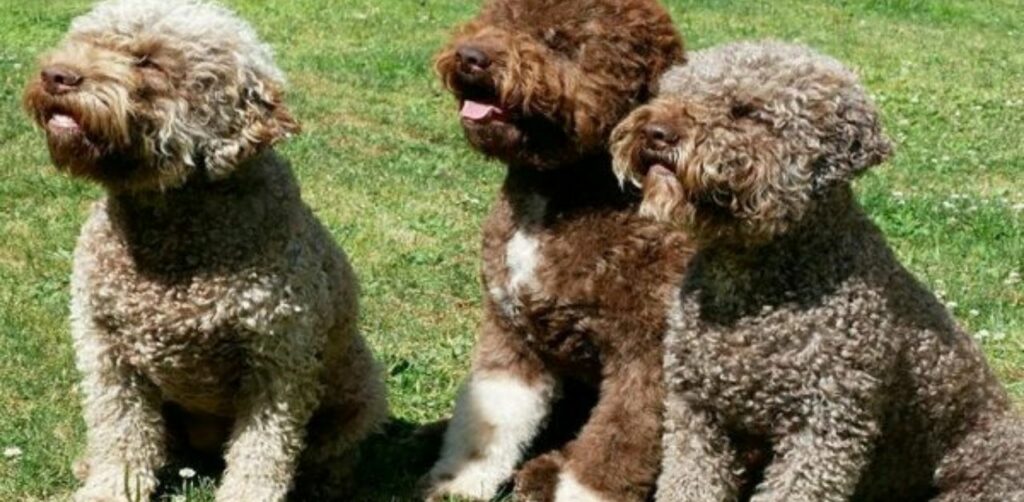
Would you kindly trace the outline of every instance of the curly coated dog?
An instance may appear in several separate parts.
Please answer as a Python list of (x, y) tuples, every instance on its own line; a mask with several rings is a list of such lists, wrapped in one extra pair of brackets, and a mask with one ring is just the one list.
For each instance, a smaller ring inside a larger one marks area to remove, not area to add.
[(599, 399), (576, 438), (563, 448), (528, 460), (517, 473), (514, 487), (521, 500), (596, 501), (642, 501), (653, 488), (659, 467), (663, 388), (661, 382), (662, 341), (672, 292), (680, 280), (688, 252), (683, 234), (638, 216), (639, 194), (624, 194), (612, 172), (607, 140), (615, 124), (654, 92), (657, 80), (666, 69), (683, 61), (683, 44), (667, 12), (654, 0), (494, 0), (486, 4), (478, 16), (459, 30), (435, 60), (438, 73), (459, 102), (462, 128), (473, 148), (507, 165), (505, 182), (483, 229), (484, 324), (477, 342), (471, 372), (462, 388), (444, 440), (441, 457), (426, 479), (429, 495), (490, 499), (510, 479), (552, 410), (552, 403), (564, 385), (599, 391)]
[(383, 382), (370, 352), (357, 331), (357, 283), (345, 256), (300, 198), (300, 190), (289, 166), (270, 146), (299, 129), (282, 101), (284, 81), (269, 51), (247, 24), (222, 7), (196, 0), (125, 0), (105, 2), (75, 20), (60, 47), (42, 58), (40, 75), (29, 83), (23, 100), (29, 113), (45, 131), (52, 159), (63, 172), (101, 184), (107, 195), (93, 206), (75, 249), (71, 307), (72, 331), (82, 382), (88, 445), (77, 470), (85, 483), (74, 498), (79, 501), (146, 500), (157, 486), (156, 470), (168, 461), (168, 411), (183, 423), (183, 437), (199, 448), (224, 448), (226, 467), (216, 500), (247, 501), (281, 500), (291, 488), (296, 471), (322, 474), (316, 489), (342, 485), (357, 443), (387, 417)]
[(945, 309), (897, 260), (881, 233), (857, 203), (850, 184), (854, 177), (887, 159), (891, 150), (875, 108), (853, 74), (834, 60), (798, 46), (775, 43), (742, 43), (695, 53), (690, 64), (666, 73), (658, 99), (632, 113), (612, 134), (616, 171), (645, 188), (645, 213), (676, 222), (692, 234), (699, 250), (686, 274), (666, 341), (665, 463), (658, 485), (658, 501), (735, 501), (748, 472), (737, 456), (736, 438), (761, 438), (772, 456), (751, 498), (757, 502), (886, 501), (1010, 502), (1024, 500), (1024, 426), (972, 338), (957, 326)]

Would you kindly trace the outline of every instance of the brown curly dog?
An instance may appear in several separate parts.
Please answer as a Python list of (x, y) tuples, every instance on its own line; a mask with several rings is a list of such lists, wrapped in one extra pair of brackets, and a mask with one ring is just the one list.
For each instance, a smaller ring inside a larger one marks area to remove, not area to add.
[(663, 78), (660, 97), (634, 112), (614, 133), (617, 172), (644, 185), (647, 213), (682, 224), (697, 239), (699, 251), (687, 271), (666, 341), (667, 398), (664, 470), (658, 484), (658, 501), (735, 501), (744, 478), (751, 475), (736, 458), (735, 437), (761, 437), (775, 454), (753, 495), (755, 502), (883, 501), (1024, 502), (1024, 425), (972, 338), (954, 323), (947, 311), (900, 263), (853, 195), (851, 180), (889, 157), (891, 145), (882, 132), (877, 111), (853, 74), (839, 63), (803, 47), (770, 42), (735, 44), (696, 53), (689, 66), (672, 70)]
[(549, 0), (497, 0), (487, 3), (477, 17), (460, 29), (436, 59), (438, 73), (459, 102), (462, 127), (472, 147), (506, 164), (507, 176), (483, 231), (483, 276), (486, 310), (470, 373), (459, 395), (440, 458), (426, 480), (435, 499), (448, 494), (488, 500), (511, 478), (551, 411), (552, 402), (566, 381), (599, 391), (599, 400), (575, 440), (562, 449), (528, 460), (515, 478), (516, 493), (525, 501), (642, 501), (654, 487), (660, 459), (662, 342), (671, 290), (680, 278), (687, 254), (684, 237), (637, 215), (638, 194), (624, 194), (613, 174), (606, 143), (614, 124), (653, 93), (660, 73), (683, 60), (683, 45), (666, 11), (653, 0), (586, 0), (572, 3)]
[(62, 45), (42, 59), (40, 75), (29, 83), (24, 98), (27, 110), (45, 132), (53, 162), (68, 174), (100, 183), (108, 194), (93, 206), (75, 250), (71, 301), (72, 332), (82, 384), (88, 445), (78, 470), (85, 484), (75, 495), (77, 501), (148, 500), (158, 484), (155, 471), (167, 462), (169, 411), (182, 421), (194, 447), (218, 449), (225, 442), (226, 469), (216, 499), (220, 501), (280, 501), (290, 489), (297, 469), (315, 475), (306, 488), (316, 492), (343, 485), (358, 442), (387, 417), (383, 380), (357, 328), (357, 283), (346, 258), (303, 202), (289, 165), (270, 146), (299, 129), (282, 101), (284, 81), (268, 50), (249, 26), (222, 7), (196, 0), (122, 0), (102, 3), (74, 21)]

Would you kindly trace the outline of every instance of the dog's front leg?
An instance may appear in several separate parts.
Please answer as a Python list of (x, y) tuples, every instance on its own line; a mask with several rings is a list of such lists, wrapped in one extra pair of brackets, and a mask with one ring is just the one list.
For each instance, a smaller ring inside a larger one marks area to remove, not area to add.
[(82, 312), (73, 303), (72, 325), (78, 368), (83, 373), (84, 417), (87, 428), (87, 443), (85, 455), (76, 464), (76, 473), (85, 483), (74, 495), (75, 502), (119, 502), (129, 500), (148, 500), (158, 483), (154, 472), (166, 461), (165, 429), (161, 413), (159, 393), (152, 383), (134, 369), (122, 364), (109, 343), (116, 335), (99, 328), (88, 315)]
[[(221, 485), (216, 494), (217, 502), (242, 502), (255, 501), (268, 502), (284, 500), (292, 484), (297, 461), (304, 446), (306, 426), (318, 404), (320, 386), (318, 379), (320, 364), (312, 354), (285, 354), (286, 348), (281, 348), (276, 352), (261, 352), (269, 356), (252, 355), (249, 373), (243, 381), (238, 406), (239, 410), (225, 456), (226, 468)], [(309, 343), (296, 345), (313, 346)]]
[(654, 486), (660, 463), (661, 414), (663, 397), (660, 358), (652, 354), (650, 358), (608, 363), (603, 374), (599, 400), (579, 435), (560, 452), (550, 453), (527, 462), (516, 477), (516, 492), (520, 500), (544, 502), (641, 502), (647, 499)]
[(737, 500), (740, 489), (742, 468), (736, 464), (736, 453), (725, 433), (711, 421), (707, 414), (694, 409), (682, 396), (673, 393), (667, 398), (664, 413), (664, 432), (662, 438), (663, 451), (662, 470), (657, 482), (656, 502), (728, 502)]
[(446, 431), (440, 458), (426, 478), (428, 500), (440, 500), (450, 495), (480, 500), (490, 500), (511, 476), (549, 413), (556, 382), (531, 352), (523, 346), (518, 334), (501, 328), (493, 320), (487, 320), (477, 345), (473, 367), (458, 396), (453, 417)]
[(827, 389), (821, 389), (820, 394), (810, 400), (812, 411), (803, 429), (781, 439), (776, 446), (776, 461), (767, 468), (764, 480), (751, 502), (845, 502), (851, 497), (870, 459), (879, 428), (872, 412), (871, 396), (876, 394), (877, 381), (866, 375), (850, 371), (840, 379), (823, 379)]

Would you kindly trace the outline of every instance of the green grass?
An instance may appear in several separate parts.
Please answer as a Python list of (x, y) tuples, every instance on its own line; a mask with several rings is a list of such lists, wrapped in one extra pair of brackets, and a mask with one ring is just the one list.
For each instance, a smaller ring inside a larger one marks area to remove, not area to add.
[[(230, 1), (275, 46), (292, 83), (291, 103), (306, 132), (282, 147), (305, 186), (305, 197), (353, 259), (363, 283), (363, 330), (386, 367), (395, 424), (366, 448), (359, 497), (369, 501), (404, 500), (430, 460), (431, 448), (412, 433), (416, 426), (445, 416), (467, 364), (479, 315), (477, 232), (502, 175), (501, 167), (472, 154), (461, 139), (452, 103), (429, 72), (429, 59), (454, 24), (471, 16), (479, 3), (460, 0), (293, 0), (288, 2)], [(888, 130), (900, 145), (894, 160), (859, 182), (861, 197), (909, 268), (952, 303), (956, 316), (981, 338), (993, 366), (1018, 399), (1024, 398), (1024, 282), (1012, 279), (1024, 273), (1024, 53), (1024, 11), (1017, 0), (858, 0), (810, 1), (670, 0), (671, 10), (693, 50), (734, 39), (768, 37), (806, 42), (856, 66), (883, 109)], [(17, 102), (36, 55), (58, 39), (72, 17), (86, 9), (89, 2), (0, 0), (0, 303), (0, 449), (17, 445), (24, 453), (13, 459), (0, 458), (0, 500), (61, 499), (76, 486), (69, 467), (84, 441), (67, 326), (68, 279), (72, 246), (90, 200), (100, 195), (97, 188), (57, 176), (50, 167), (40, 135), (30, 128)], [(172, 492), (197, 500), (210, 500), (210, 479), (196, 479), (186, 488), (176, 480)]]

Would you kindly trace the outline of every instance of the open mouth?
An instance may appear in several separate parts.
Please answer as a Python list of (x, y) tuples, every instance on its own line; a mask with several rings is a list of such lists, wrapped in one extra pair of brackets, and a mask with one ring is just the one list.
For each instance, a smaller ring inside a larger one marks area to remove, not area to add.
[(675, 166), (675, 160), (672, 154), (668, 152), (646, 149), (639, 151), (639, 161), (636, 165), (639, 174), (643, 176), (651, 175), (666, 176), (674, 176), (673, 170), (670, 166)]
[(500, 101), (495, 93), (492, 91), (476, 87), (465, 89), (461, 94), (460, 101), (460, 116), (464, 121), (478, 124), (498, 121), (499, 122), (504, 122), (508, 120), (509, 114), (507, 110), (501, 106)]
[(62, 137), (75, 136), (80, 136), (84, 133), (80, 122), (73, 114), (66, 110), (56, 109), (46, 112), (45, 119), (45, 128), (49, 134)]

